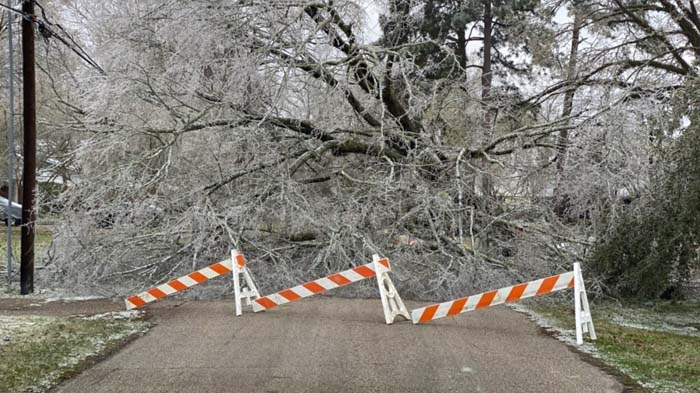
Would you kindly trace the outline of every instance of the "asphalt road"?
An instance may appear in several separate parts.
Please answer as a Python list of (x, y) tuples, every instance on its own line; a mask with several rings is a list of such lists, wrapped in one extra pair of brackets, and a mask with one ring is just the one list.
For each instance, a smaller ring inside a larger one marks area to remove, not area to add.
[[(448, 392), (587, 393), (623, 392), (623, 386), (613, 377), (585, 361), (563, 344), (541, 332), (526, 316), (502, 306), (416, 326), (407, 321), (385, 326), (380, 300), (357, 300), (321, 297), (301, 301), (258, 314), (249, 312), (240, 317), (234, 317), (232, 302), (162, 302), (149, 307), (156, 326), (143, 337), (131, 342), (122, 350), (61, 385), (53, 391), (62, 393), (207, 392)], [(409, 309), (420, 305), (408, 302)]]

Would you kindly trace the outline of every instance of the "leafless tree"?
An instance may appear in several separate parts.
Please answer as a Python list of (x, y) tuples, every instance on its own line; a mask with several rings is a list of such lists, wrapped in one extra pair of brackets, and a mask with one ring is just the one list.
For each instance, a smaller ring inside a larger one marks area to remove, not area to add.
[[(408, 297), (441, 298), (568, 268), (572, 260), (584, 260), (599, 218), (612, 212), (621, 189), (634, 190), (644, 185), (649, 152), (649, 118), (662, 116), (654, 86), (645, 91), (638, 83), (623, 82), (613, 65), (614, 44), (585, 44), (570, 49), (564, 67), (538, 66), (548, 75), (513, 94), (506, 89), (505, 78), (489, 71), (484, 57), (479, 72), (468, 66), (465, 55), (411, 29), (421, 10), (411, 2), (388, 1), (381, 39), (368, 39), (362, 25), (366, 15), (361, 3), (350, 1), (183, 1), (137, 2), (72, 0), (62, 12), (78, 24), (107, 75), (97, 76), (82, 68), (60, 79), (81, 81), (78, 93), (56, 107), (70, 108), (54, 126), (63, 124), (73, 140), (70, 158), (72, 184), (57, 203), (65, 220), (56, 239), (55, 277), (90, 288), (126, 293), (223, 258), (232, 246), (249, 256), (262, 287), (270, 290), (367, 261), (374, 252), (393, 259), (399, 288)], [(574, 22), (554, 23), (552, 10), (563, 5), (544, 3), (539, 19), (562, 44), (551, 49), (555, 60), (578, 35), (596, 41), (607, 33), (592, 28), (591, 22), (612, 17), (595, 7), (576, 8)], [(454, 65), (455, 72), (439, 81), (426, 78), (413, 50), (427, 45), (444, 52), (443, 61)], [(566, 215), (554, 214), (552, 197), (555, 184), (570, 196)], [(492, 179), (490, 199), (476, 184), (480, 178)], [(353, 294), (365, 294), (369, 288), (360, 286)]]

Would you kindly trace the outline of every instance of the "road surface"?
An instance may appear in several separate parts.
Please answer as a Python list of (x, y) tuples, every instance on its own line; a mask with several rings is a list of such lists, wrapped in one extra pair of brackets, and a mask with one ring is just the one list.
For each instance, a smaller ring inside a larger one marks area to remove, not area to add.
[[(524, 315), (502, 306), (416, 326), (407, 321), (385, 326), (380, 301), (320, 297), (301, 301), (261, 313), (246, 312), (242, 317), (234, 317), (232, 302), (220, 301), (162, 302), (148, 307), (156, 326), (143, 337), (133, 341), (116, 354), (97, 364), (52, 391), (61, 393), (258, 392), (438, 392), (596, 393), (622, 392), (624, 387), (614, 377), (586, 362), (563, 344), (545, 334)], [(422, 304), (408, 302), (409, 310)]]

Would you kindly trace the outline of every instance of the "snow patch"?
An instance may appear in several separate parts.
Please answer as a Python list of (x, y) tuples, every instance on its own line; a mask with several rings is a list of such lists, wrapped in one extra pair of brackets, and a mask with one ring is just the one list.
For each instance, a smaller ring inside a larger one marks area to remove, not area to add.
[[(575, 329), (565, 329), (558, 326), (556, 322), (546, 318), (526, 306), (517, 303), (507, 305), (516, 311), (528, 315), (530, 319), (549, 333), (558, 340), (570, 346), (576, 347), (580, 351), (602, 361), (607, 364), (612, 365), (624, 373), (633, 377), (635, 376), (635, 371), (616, 362), (616, 360), (597, 350), (593, 343), (584, 341), (583, 345), (576, 345)], [(622, 326), (653, 331), (663, 331), (693, 335), (698, 335), (698, 330), (693, 327), (686, 327), (680, 328), (667, 324), (651, 326), (633, 322), (625, 321), (624, 317), (613, 318), (613, 322)], [(637, 381), (641, 386), (659, 393), (679, 393), (687, 391), (679, 384), (674, 384), (670, 381), (657, 382), (655, 381)]]
[(132, 310), (131, 311), (127, 311), (111, 312), (89, 316), (84, 317), (81, 319), (90, 320), (98, 320), (102, 319), (115, 320), (132, 320), (140, 317), (144, 311)]
[(0, 298), (9, 299), (28, 299), (42, 301), (47, 303), (60, 301), (67, 302), (106, 299), (106, 297), (101, 295), (76, 296), (72, 296), (64, 290), (58, 289), (43, 288), (30, 294), (22, 295), (16, 291), (4, 291), (0, 292)]
[(69, 297), (54, 297), (48, 298), (44, 301), (47, 302), (55, 302), (59, 301), (66, 302), (75, 302), (80, 301), (97, 300), (106, 299), (105, 297), (101, 296), (71, 296)]
[(27, 337), (32, 336), (35, 330), (50, 322), (49, 318), (29, 316), (0, 316), (0, 345), (7, 345)]
[(695, 336), (700, 335), (700, 331), (696, 328), (691, 326), (680, 327), (671, 325), (667, 323), (662, 323), (657, 326), (650, 326), (640, 323), (626, 321), (621, 317), (614, 317), (613, 320), (618, 325), (625, 327), (643, 330), (652, 331), (669, 332), (677, 334), (688, 335)]
[(602, 354), (596, 349), (594, 345), (586, 341), (580, 346), (576, 344), (575, 331), (574, 329), (565, 329), (558, 326), (554, 321), (550, 320), (521, 304), (514, 303), (516, 304), (509, 304), (508, 306), (521, 313), (528, 315), (531, 321), (535, 322), (539, 326), (543, 328), (554, 337), (558, 340), (570, 346), (576, 347), (581, 351), (592, 355), (599, 358), (603, 358)]

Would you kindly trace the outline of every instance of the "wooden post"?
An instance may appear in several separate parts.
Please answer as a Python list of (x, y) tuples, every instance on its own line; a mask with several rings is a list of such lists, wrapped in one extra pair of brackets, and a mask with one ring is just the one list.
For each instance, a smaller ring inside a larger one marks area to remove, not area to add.
[(21, 242), (20, 291), (22, 295), (33, 293), (34, 289), (34, 244), (35, 232), (36, 166), (36, 111), (35, 88), (35, 58), (34, 35), (34, 0), (25, 0), (22, 5), (22, 12), (30, 18), (22, 18), (22, 43), (24, 116), (23, 175), (22, 219)]

